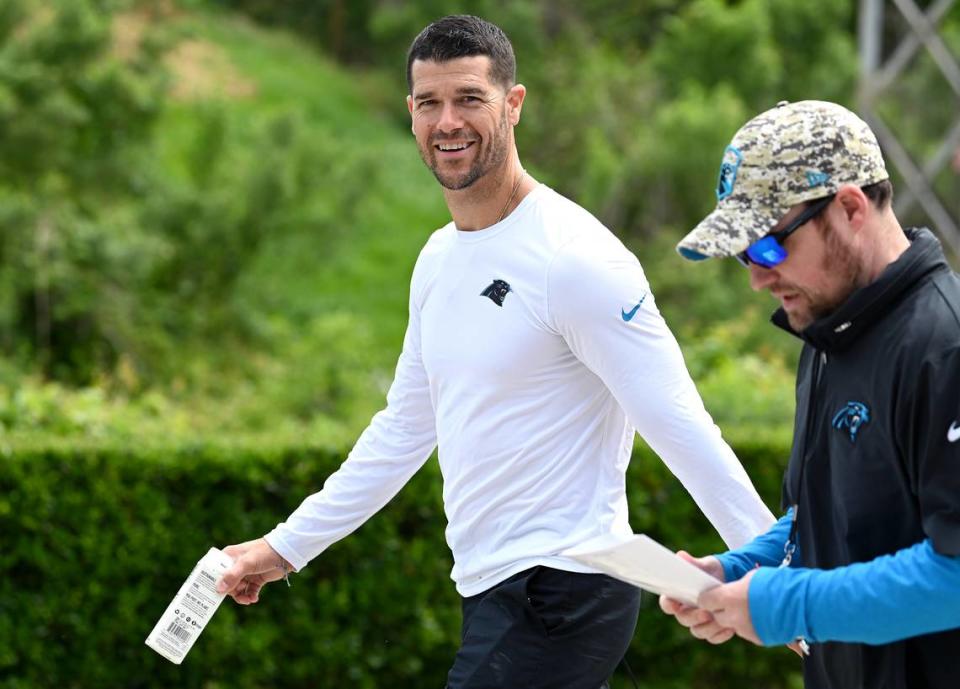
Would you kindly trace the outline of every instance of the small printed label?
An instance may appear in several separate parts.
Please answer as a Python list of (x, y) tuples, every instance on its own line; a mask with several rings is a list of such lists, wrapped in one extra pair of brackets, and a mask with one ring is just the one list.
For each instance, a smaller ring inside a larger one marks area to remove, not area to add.
[(215, 587), (218, 579), (232, 564), (232, 559), (216, 548), (212, 548), (197, 564), (167, 608), (145, 641), (146, 645), (176, 664), (180, 664), (225, 597), (217, 592)]

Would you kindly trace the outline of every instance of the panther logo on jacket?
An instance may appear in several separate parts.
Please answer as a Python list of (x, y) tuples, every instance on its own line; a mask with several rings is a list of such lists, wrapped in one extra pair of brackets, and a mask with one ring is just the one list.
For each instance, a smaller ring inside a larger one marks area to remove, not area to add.
[(480, 296), (485, 296), (491, 299), (497, 306), (502, 307), (504, 300), (511, 289), (510, 285), (502, 279), (495, 279), (491, 284), (480, 293)]
[(834, 415), (832, 422), (832, 426), (838, 430), (845, 431), (849, 434), (850, 441), (854, 443), (861, 428), (870, 421), (870, 412), (866, 405), (860, 402), (850, 401)]

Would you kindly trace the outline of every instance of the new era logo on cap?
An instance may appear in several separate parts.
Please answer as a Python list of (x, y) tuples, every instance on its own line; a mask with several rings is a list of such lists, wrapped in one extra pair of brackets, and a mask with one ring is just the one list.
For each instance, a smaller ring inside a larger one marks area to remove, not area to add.
[(889, 178), (876, 137), (865, 122), (852, 112), (836, 104), (822, 101), (802, 101), (795, 103), (783, 102), (746, 123), (736, 134), (723, 155), (717, 189), (717, 205), (715, 210), (678, 244), (678, 251), (685, 257), (697, 260), (715, 256), (732, 256), (742, 251), (769, 232), (791, 207), (801, 202), (825, 197), (836, 192), (841, 184), (854, 184), (863, 187)]

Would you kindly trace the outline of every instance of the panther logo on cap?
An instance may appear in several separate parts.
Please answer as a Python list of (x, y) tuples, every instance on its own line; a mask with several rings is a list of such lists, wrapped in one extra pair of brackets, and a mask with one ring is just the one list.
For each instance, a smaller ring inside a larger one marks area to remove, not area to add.
[(728, 197), (733, 193), (733, 189), (739, 167), (742, 161), (742, 153), (735, 147), (731, 145), (725, 149), (720, 169), (717, 190), (717, 197), (718, 201), (722, 200)]

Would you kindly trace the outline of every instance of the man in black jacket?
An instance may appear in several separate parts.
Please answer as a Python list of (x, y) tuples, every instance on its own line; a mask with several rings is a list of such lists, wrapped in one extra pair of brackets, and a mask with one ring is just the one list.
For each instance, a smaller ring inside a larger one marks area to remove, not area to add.
[(747, 122), (724, 153), (715, 210), (677, 246), (684, 257), (735, 256), (749, 271), (751, 288), (768, 290), (781, 303), (773, 323), (804, 341), (798, 374), (794, 442), (782, 492), (787, 514), (768, 532), (742, 548), (716, 556), (689, 559), (727, 583), (701, 595), (695, 608), (663, 597), (661, 607), (700, 637), (717, 644), (737, 635), (764, 646), (795, 641), (809, 656), (803, 665), (806, 687), (841, 689), (953, 688), (960, 685), (960, 278), (950, 269), (937, 239), (926, 229), (902, 229), (891, 207), (892, 190), (877, 141), (867, 125), (850, 111), (829, 102), (783, 103)]

